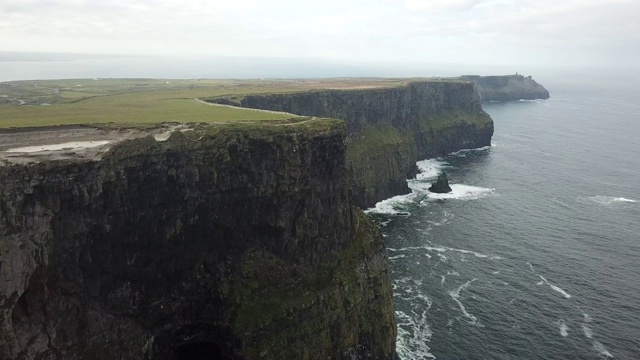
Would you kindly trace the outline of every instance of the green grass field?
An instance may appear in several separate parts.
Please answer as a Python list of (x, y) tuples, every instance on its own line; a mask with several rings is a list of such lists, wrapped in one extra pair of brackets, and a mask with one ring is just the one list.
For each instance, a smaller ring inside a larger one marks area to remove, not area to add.
[(111, 123), (132, 126), (142, 126), (165, 122), (221, 122), (279, 120), (290, 119), (292, 115), (208, 105), (194, 99), (262, 93), (278, 93), (319, 89), (339, 89), (398, 86), (404, 80), (394, 79), (281, 80), (210, 80), (196, 79), (186, 80), (164, 79), (68, 79), (63, 80), (14, 81), (0, 83), (0, 128), (79, 124), (98, 124)]
[(65, 80), (10, 82), (0, 84), (0, 128), (76, 124), (91, 124), (110, 123), (132, 125), (145, 125), (164, 122), (216, 122), (274, 120), (289, 119), (291, 115), (207, 105), (194, 100), (201, 97), (211, 97), (230, 94), (274, 91), (276, 89), (268, 84), (259, 84), (219, 80), (168, 80), (144, 79), (92, 80)]

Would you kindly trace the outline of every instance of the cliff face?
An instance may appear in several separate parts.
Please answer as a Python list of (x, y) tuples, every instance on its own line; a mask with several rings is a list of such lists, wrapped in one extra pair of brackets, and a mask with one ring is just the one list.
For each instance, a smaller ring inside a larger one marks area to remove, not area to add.
[(493, 123), (489, 115), (484, 112), (474, 91), (472, 81), (431, 81), (409, 82), (399, 87), (359, 90), (326, 90), (284, 94), (253, 95), (234, 100), (228, 99), (218, 99), (214, 101), (246, 107), (288, 112), (301, 115), (337, 118), (347, 121), (348, 133), (347, 164), (350, 168), (354, 203), (362, 208), (370, 207), (379, 201), (392, 196), (410, 192), (405, 180), (415, 174), (415, 162), (424, 158), (440, 156), (462, 149), (488, 146), (493, 132)]
[(489, 76), (475, 76), (463, 76), (462, 79), (473, 81), (476, 86), (476, 90), (479, 96), (482, 101), (504, 101), (548, 99), (550, 96), (548, 91), (529, 76), (525, 77), (521, 75)]
[(0, 359), (324, 359), (393, 359), (395, 355), (395, 328), (386, 252), (381, 234), (362, 212), (351, 206), (345, 154), (346, 130), (342, 122), (322, 120), (282, 126), (218, 125), (175, 134), (161, 143), (150, 137), (123, 141), (96, 159), (72, 159), (0, 165), (0, 298)]

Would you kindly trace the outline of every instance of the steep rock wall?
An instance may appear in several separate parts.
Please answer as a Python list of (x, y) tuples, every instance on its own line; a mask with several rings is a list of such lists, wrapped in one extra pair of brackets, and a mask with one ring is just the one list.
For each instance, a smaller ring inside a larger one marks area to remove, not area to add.
[(124, 141), (97, 159), (76, 159), (0, 165), (0, 359), (318, 359), (395, 359), (395, 327), (387, 257), (381, 234), (362, 212), (351, 206), (345, 156), (346, 130), (342, 122), (323, 120), (283, 126), (218, 125), (175, 134), (162, 143), (150, 137)]
[(476, 92), (482, 101), (509, 101), (524, 100), (547, 99), (550, 97), (549, 92), (541, 85), (534, 80), (529, 76), (517, 75), (489, 76), (480, 76), (472, 75), (460, 77), (463, 79), (473, 81), (476, 87)]
[(410, 192), (405, 180), (415, 174), (415, 162), (424, 158), (440, 156), (461, 149), (488, 146), (493, 132), (493, 121), (482, 109), (471, 81), (449, 80), (407, 82), (399, 87), (353, 90), (322, 90), (294, 93), (244, 96), (238, 99), (224, 98), (212, 101), (252, 108), (288, 112), (301, 115), (337, 118), (346, 120), (348, 129), (348, 143), (347, 158), (351, 176), (354, 203), (362, 208), (370, 207), (379, 201), (392, 196)]

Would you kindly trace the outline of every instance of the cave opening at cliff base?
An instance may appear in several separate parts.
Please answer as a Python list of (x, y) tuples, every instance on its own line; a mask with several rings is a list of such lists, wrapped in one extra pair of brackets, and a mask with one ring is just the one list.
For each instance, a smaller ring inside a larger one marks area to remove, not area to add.
[(202, 341), (179, 345), (174, 351), (174, 355), (172, 360), (229, 360), (233, 358), (228, 354), (224, 354), (223, 350), (214, 342)]

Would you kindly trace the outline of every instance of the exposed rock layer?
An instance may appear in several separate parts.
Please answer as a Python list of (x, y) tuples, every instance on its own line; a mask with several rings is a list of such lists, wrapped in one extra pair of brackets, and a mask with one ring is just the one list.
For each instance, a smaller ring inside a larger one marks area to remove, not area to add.
[(531, 76), (524, 76), (516, 74), (517, 75), (491, 76), (477, 76), (473, 75), (460, 77), (463, 79), (474, 81), (476, 88), (476, 92), (482, 101), (505, 101), (524, 100), (547, 99), (550, 97), (549, 92), (544, 87), (533, 80)]
[(349, 134), (347, 156), (351, 177), (354, 203), (362, 208), (370, 207), (379, 201), (392, 196), (409, 192), (406, 179), (415, 175), (415, 164), (417, 160), (444, 155), (462, 149), (489, 146), (493, 131), (493, 121), (482, 109), (471, 81), (450, 80), (411, 81), (399, 87), (359, 90), (324, 90), (282, 94), (252, 95), (239, 98), (224, 98), (212, 100), (220, 103), (233, 104), (245, 107), (288, 112), (301, 115), (337, 118), (346, 120)]
[(387, 256), (381, 234), (362, 212), (351, 206), (345, 156), (346, 128), (342, 122), (323, 120), (283, 126), (220, 125), (172, 135), (167, 141), (157, 142), (151, 137), (128, 140), (116, 145), (97, 159), (72, 159), (0, 165), (0, 359), (195, 359), (202, 358), (245, 359), (394, 359), (395, 331)]

